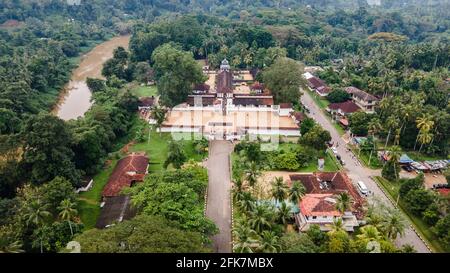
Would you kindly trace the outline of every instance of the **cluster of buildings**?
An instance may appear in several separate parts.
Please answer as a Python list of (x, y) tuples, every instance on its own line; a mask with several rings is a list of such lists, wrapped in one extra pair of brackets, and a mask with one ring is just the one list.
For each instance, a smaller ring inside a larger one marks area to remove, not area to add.
[[(364, 198), (360, 194), (355, 188), (346, 173), (342, 172), (318, 172), (314, 173), (290, 174), (288, 183), (291, 185), (297, 181), (303, 184), (306, 190), (306, 195), (298, 202), (299, 212), (295, 214), (295, 221), (300, 231), (307, 231), (311, 225), (318, 225), (322, 231), (330, 231), (335, 220), (341, 219), (345, 230), (349, 232), (353, 232), (355, 228), (362, 223)], [(343, 212), (339, 211), (336, 207), (338, 195), (345, 192), (351, 197), (351, 201), (350, 210)]]
[(298, 124), (301, 120), (302, 116), (295, 112), (291, 103), (285, 103), (275, 104), (270, 91), (264, 85), (254, 81), (254, 71), (232, 71), (227, 60), (223, 60), (218, 71), (205, 68), (204, 73), (208, 76), (208, 80), (203, 84), (194, 87), (193, 94), (189, 96), (186, 102), (175, 107), (170, 110), (165, 121), (162, 125), (161, 131), (175, 133), (198, 133), (210, 139), (240, 140), (247, 135), (288, 136), (300, 136)]
[[(349, 94), (351, 99), (347, 101), (338, 103), (330, 103), (326, 109), (330, 114), (335, 121), (339, 122), (342, 126), (346, 127), (349, 125), (348, 120), (348, 116), (353, 113), (360, 111), (363, 111), (367, 113), (374, 113), (376, 106), (380, 99), (364, 91), (352, 86), (344, 88), (344, 91)], [(314, 92), (321, 97), (326, 98), (333, 90), (321, 79), (315, 76), (311, 72), (307, 72), (302, 75), (307, 81), (308, 88), (313, 92)]]

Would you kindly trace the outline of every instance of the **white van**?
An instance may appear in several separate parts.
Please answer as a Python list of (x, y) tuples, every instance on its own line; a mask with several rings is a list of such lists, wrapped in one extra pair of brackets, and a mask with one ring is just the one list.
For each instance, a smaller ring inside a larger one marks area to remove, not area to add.
[(368, 196), (369, 194), (369, 192), (367, 186), (363, 183), (365, 182), (359, 181), (358, 180), (357, 185), (358, 189), (361, 193), (362, 194), (365, 196)]

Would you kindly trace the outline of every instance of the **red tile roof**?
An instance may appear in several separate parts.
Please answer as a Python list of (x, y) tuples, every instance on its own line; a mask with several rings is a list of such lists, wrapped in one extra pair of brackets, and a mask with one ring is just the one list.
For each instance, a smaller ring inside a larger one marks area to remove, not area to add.
[[(353, 199), (352, 209), (358, 219), (363, 219), (363, 209), (364, 200), (354, 187), (350, 179), (345, 172), (317, 172), (310, 174), (295, 174), (290, 176), (289, 187), (293, 181), (299, 181), (305, 186), (306, 194), (304, 198), (312, 195), (311, 198), (322, 199), (324, 200), (308, 201), (312, 204), (302, 205), (306, 208), (309, 208), (316, 204), (313, 211), (319, 213), (321, 208), (323, 213), (333, 213), (328, 203), (332, 203), (325, 200), (325, 196), (321, 197), (321, 195), (328, 195), (335, 196), (344, 192), (348, 193)], [(301, 209), (302, 204), (300, 204)]]
[(312, 77), (307, 80), (308, 81), (308, 85), (312, 88), (315, 89), (321, 86), (326, 86), (326, 85), (324, 81), (316, 77)]
[(339, 110), (339, 109), (344, 113), (353, 113), (361, 110), (361, 108), (353, 102), (351, 101), (345, 101), (347, 102), (337, 103), (332, 103), (328, 105), (328, 108), (332, 110)]
[(103, 197), (107, 197), (118, 196), (122, 190), (126, 187), (130, 187), (132, 183), (137, 181), (141, 182), (146, 174), (149, 161), (148, 157), (143, 153), (134, 153), (120, 160), (119, 160), (112, 173), (110, 176), (107, 184), (103, 190), (102, 195)]
[(345, 91), (350, 94), (364, 101), (378, 101), (379, 99), (372, 95), (366, 92), (355, 87), (351, 86), (352, 87), (348, 87), (344, 88)]
[(288, 109), (293, 107), (292, 103), (281, 103), (279, 104), (281, 109)]
[(302, 214), (306, 216), (340, 216), (343, 214), (336, 209), (336, 204), (332, 202), (333, 198), (333, 194), (306, 194), (299, 203), (299, 207)]
[(293, 115), (296, 121), (301, 122), (306, 118), (305, 114), (301, 112), (295, 112)]
[(316, 87), (317, 92), (321, 93), (322, 94), (329, 94), (331, 92), (331, 88), (327, 86), (321, 86), (317, 88)]

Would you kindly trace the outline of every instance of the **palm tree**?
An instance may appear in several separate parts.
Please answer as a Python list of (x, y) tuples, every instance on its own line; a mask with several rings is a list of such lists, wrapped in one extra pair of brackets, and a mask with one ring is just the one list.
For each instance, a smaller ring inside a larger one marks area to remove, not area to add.
[(248, 167), (245, 174), (245, 178), (250, 187), (255, 187), (253, 186), (257, 183), (258, 177), (259, 177), (261, 173), (259, 169), (257, 164), (254, 162), (252, 162)]
[(240, 195), (241, 200), (238, 201), (238, 205), (240, 209), (246, 213), (249, 213), (254, 209), (255, 205), (255, 201), (251, 193), (249, 192), (242, 192), (242, 194)]
[[(399, 146), (392, 146), (389, 151), (390, 159), (389, 159), (393, 164), (395, 169), (397, 168), (396, 165), (398, 162), (400, 158), (401, 150)], [(397, 181), (398, 180), (398, 176), (397, 172), (395, 172), (396, 176)]]
[(255, 231), (248, 226), (248, 221), (246, 217), (239, 219), (236, 224), (233, 230), (233, 236), (234, 240), (233, 251), (240, 253), (253, 253), (253, 249), (257, 244), (257, 240), (254, 239), (257, 235)]
[(238, 202), (242, 199), (244, 190), (243, 187), (243, 182), (241, 178), (239, 176), (234, 182), (232, 192), (233, 190), (233, 200), (234, 202)]
[(379, 229), (383, 227), (383, 222), (385, 219), (380, 213), (376, 212), (375, 213), (375, 208), (374, 206), (370, 206), (368, 211), (367, 213), (366, 220), (367, 224), (377, 227), (377, 229)]
[(40, 199), (36, 199), (28, 203), (28, 204), (25, 208), (25, 214), (24, 212), (25, 221), (27, 226), (34, 225), (39, 227), (40, 226), (45, 223), (47, 219), (51, 216), (51, 212), (47, 211), (48, 205), (41, 202)]
[(420, 130), (418, 136), (418, 140), (421, 144), (419, 149), (419, 153), (420, 153), (424, 144), (427, 144), (431, 142), (433, 138), (433, 134), (428, 131), (424, 131)]
[(260, 237), (259, 242), (260, 245), (259, 250), (265, 253), (277, 253), (281, 247), (279, 243), (279, 237), (272, 231), (268, 231), (266, 230), (262, 232)]
[[(161, 128), (162, 124), (165, 120), (166, 119), (167, 109), (164, 108), (156, 105), (152, 107), (151, 114), (151, 118), (155, 120), (156, 122), (155, 126), (157, 129)], [(160, 136), (161, 134), (161, 129), (160, 131)]]
[(277, 201), (281, 202), (285, 200), (287, 195), (287, 187), (282, 177), (276, 177), (272, 183), (272, 188), (271, 193), (273, 198)]
[(344, 192), (338, 195), (336, 199), (336, 209), (342, 213), (343, 213), (349, 210), (351, 207), (352, 198), (351, 197), (348, 193)]
[(392, 131), (392, 129), (394, 129), (398, 127), (398, 124), (399, 122), (397, 117), (393, 115), (392, 115), (388, 117), (386, 121), (386, 124), (389, 129), (388, 134), (386, 140), (384, 149), (386, 150), (387, 145), (389, 141)]
[(380, 241), (382, 238), (379, 231), (378, 230), (375, 226), (370, 225), (366, 225), (360, 229), (360, 234), (356, 235), (357, 238), (365, 242), (374, 241)]
[(379, 119), (377, 118), (372, 118), (368, 124), (368, 128), (369, 134), (371, 134), (374, 139), (376, 134), (382, 129), (382, 126)]
[(234, 243), (233, 248), (233, 252), (238, 253), (254, 253), (253, 248), (255, 245), (256, 241), (252, 239), (249, 238), (243, 241), (238, 241)]
[[(419, 140), (420, 135), (426, 135), (430, 132), (434, 125), (434, 122), (432, 118), (432, 115), (428, 113), (424, 114), (420, 117), (416, 119), (416, 125), (419, 130), (419, 134), (417, 135), (414, 147), (414, 151), (416, 149), (416, 145), (418, 140)], [(423, 139), (421, 140), (428, 140), (428, 136), (424, 137), (422, 136)], [(426, 142), (421, 142), (424, 143)]]
[(415, 253), (417, 252), (413, 246), (409, 244), (404, 244), (406, 245), (403, 245), (401, 250), (403, 254), (404, 253)]
[(252, 228), (259, 234), (265, 229), (263, 228), (269, 228), (270, 230), (271, 224), (271, 220), (272, 220), (270, 216), (266, 206), (262, 205), (257, 205), (250, 213), (250, 218), (249, 223)]
[(289, 199), (293, 204), (297, 205), (301, 200), (304, 196), (306, 192), (306, 189), (303, 184), (298, 181), (294, 181), (291, 187), (288, 191), (288, 195)]
[(13, 241), (11, 242), (7, 239), (9, 238), (0, 238), (0, 254), (3, 253), (21, 253), (25, 252), (22, 249), (22, 244), (18, 241)]
[(66, 200), (61, 201), (60, 206), (58, 206), (59, 213), (59, 217), (63, 220), (68, 222), (70, 228), (71, 234), (73, 237), (73, 230), (71, 225), (71, 221), (78, 213), (78, 212), (75, 207), (76, 205), (75, 203), (68, 199), (64, 199)]
[(391, 239), (395, 240), (397, 238), (397, 234), (402, 236), (404, 235), (405, 227), (405, 223), (403, 219), (399, 213), (397, 212), (392, 212), (387, 215), (387, 216), (382, 223), (383, 229), (386, 232), (386, 236)]
[(341, 231), (345, 231), (343, 223), (342, 218), (335, 218), (337, 219), (333, 219), (333, 224), (329, 224), (328, 226), (330, 229), (330, 231), (328, 231), (332, 234), (337, 233)]
[(291, 208), (286, 202), (282, 202), (280, 206), (277, 211), (277, 219), (278, 223), (283, 224), (283, 225), (286, 229), (289, 219), (293, 218), (292, 217)]

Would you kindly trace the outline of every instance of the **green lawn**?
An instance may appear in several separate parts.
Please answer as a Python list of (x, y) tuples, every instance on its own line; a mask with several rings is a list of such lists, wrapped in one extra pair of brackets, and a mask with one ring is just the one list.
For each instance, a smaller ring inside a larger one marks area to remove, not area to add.
[(118, 160), (113, 160), (109, 166), (96, 175), (93, 179), (94, 181), (92, 189), (87, 192), (80, 193), (79, 197), (79, 201), (78, 212), (79, 210), (81, 221), (85, 224), (85, 229), (89, 229), (94, 228), (98, 217), (100, 213), (100, 209), (101, 193), (108, 180), (108, 179), (114, 168)]
[[(408, 218), (413, 224), (415, 228), (422, 237), (427, 241), (428, 245), (432, 248), (434, 252), (445, 252), (444, 248), (439, 240), (436, 236), (431, 230), (431, 227), (427, 224), (420, 218), (411, 213), (404, 202), (400, 199), (398, 203), (398, 206), (400, 209)], [(380, 186), (382, 186), (389, 195), (394, 202), (397, 202), (399, 187), (400, 189), (400, 184), (397, 182), (391, 182), (381, 177), (376, 177), (376, 180)]]
[[(172, 139), (171, 133), (164, 133), (160, 134), (153, 130), (150, 133), (150, 141), (146, 141), (133, 145), (130, 149), (131, 152), (144, 151), (149, 155), (150, 161), (149, 172), (154, 172), (162, 170), (165, 159), (166, 160), (168, 152), (168, 147), (169, 143)], [(196, 161), (200, 161), (206, 156), (203, 154), (198, 154), (195, 150), (195, 148), (193, 144), (193, 140), (180, 140), (183, 146), (184, 151), (188, 159), (192, 159)]]
[(153, 86), (135, 86), (135, 87), (131, 89), (131, 91), (135, 96), (140, 97), (147, 97), (156, 96), (157, 94), (157, 89), (156, 85), (151, 85)]
[(357, 147), (353, 145), (349, 145), (355, 155), (358, 156), (358, 157), (365, 167), (367, 167), (371, 169), (379, 169), (383, 167), (383, 165), (379, 158), (378, 157), (376, 152), (373, 153), (370, 162), (370, 166), (369, 163), (370, 154), (363, 152), (360, 153), (358, 148)]

